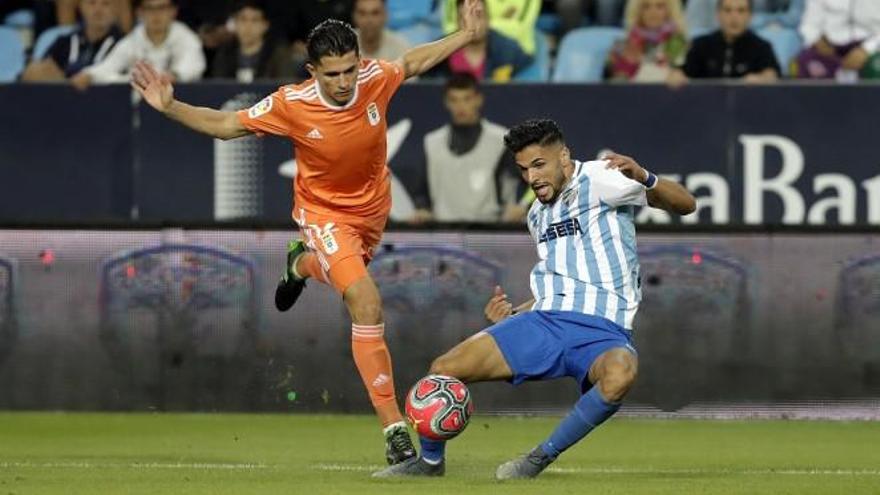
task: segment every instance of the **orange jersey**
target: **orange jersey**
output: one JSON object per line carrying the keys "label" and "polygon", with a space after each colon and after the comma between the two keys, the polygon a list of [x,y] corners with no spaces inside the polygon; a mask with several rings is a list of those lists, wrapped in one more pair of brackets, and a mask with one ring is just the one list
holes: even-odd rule
{"label": "orange jersey", "polygon": [[297,168],[294,190],[297,206],[318,213],[345,213],[360,216],[371,215],[390,207],[390,181],[386,161],[386,111],[391,98],[404,80],[403,69],[396,64],[377,60],[361,60],[355,91],[349,103],[341,107],[328,103],[320,92],[316,80],[310,79],[300,84],[283,86],[249,109],[239,111],[238,116],[244,127],[260,135],[269,134],[289,137],[293,141]]}

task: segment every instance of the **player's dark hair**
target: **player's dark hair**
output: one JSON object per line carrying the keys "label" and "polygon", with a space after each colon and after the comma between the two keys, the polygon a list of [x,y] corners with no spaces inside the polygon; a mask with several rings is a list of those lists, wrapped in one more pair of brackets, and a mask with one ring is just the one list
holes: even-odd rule
{"label": "player's dark hair", "polygon": [[264,18],[268,19],[266,7],[266,2],[263,0],[238,0],[234,5],[233,13],[237,14],[246,8],[257,10],[261,12]]}
{"label": "player's dark hair", "polygon": [[480,89],[478,81],[471,73],[462,72],[458,72],[452,74],[447,80],[444,85],[444,94],[453,89],[461,90],[462,89],[472,89],[479,93]]}
{"label": "player's dark hair", "polygon": [[[720,11],[722,7],[725,0],[717,0],[716,5],[716,10]],[[749,12],[753,12],[753,0],[748,0],[747,2],[748,4]]]}
{"label": "player's dark hair", "polygon": [[325,56],[341,56],[353,51],[359,56],[359,51],[357,35],[350,24],[336,19],[327,19],[313,28],[308,37],[307,44],[307,49],[310,62],[314,64],[320,63],[320,59]]}
{"label": "player's dark hair", "polygon": [[556,122],[550,119],[532,119],[526,121],[511,128],[504,137],[504,143],[507,149],[514,154],[531,145],[536,144],[543,146],[551,144],[560,143],[564,140],[562,132]]}

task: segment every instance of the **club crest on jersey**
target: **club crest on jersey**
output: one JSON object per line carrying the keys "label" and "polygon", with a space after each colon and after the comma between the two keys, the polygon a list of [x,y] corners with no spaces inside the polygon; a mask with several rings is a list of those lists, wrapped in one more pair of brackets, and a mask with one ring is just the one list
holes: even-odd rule
{"label": "club crest on jersey", "polygon": [[252,119],[257,118],[271,111],[273,103],[272,96],[268,96],[262,100],[251,107],[248,111],[248,116]]}
{"label": "club crest on jersey", "polygon": [[374,101],[368,105],[366,110],[368,119],[371,125],[374,126],[378,125],[381,119],[380,113],[379,112],[378,107]]}
{"label": "club crest on jersey", "polygon": [[314,225],[310,225],[316,235],[323,245],[324,251],[327,255],[331,255],[335,253],[339,250],[339,246],[333,232],[335,225],[333,222],[326,224],[323,228]]}
{"label": "club crest on jersey", "polygon": [[545,231],[539,238],[539,244],[560,238],[575,235],[584,235],[580,224],[577,218],[573,218],[550,224]]}

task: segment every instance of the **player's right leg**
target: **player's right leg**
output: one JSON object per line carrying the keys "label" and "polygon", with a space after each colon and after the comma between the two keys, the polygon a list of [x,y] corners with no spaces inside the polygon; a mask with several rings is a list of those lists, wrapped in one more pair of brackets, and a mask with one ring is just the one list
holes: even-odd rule
{"label": "player's right leg", "polygon": [[[462,342],[432,362],[429,373],[455,377],[466,383],[511,379],[513,375],[511,368],[492,334],[486,331],[481,331]],[[445,441],[438,441],[420,437],[421,455],[372,474],[376,477],[433,476],[442,476],[445,472]],[[509,319],[495,326],[515,328],[517,324],[516,320]]]}
{"label": "player's right leg", "polygon": [[282,312],[286,311],[292,307],[298,299],[305,287],[307,278],[314,277],[321,279],[323,273],[315,253],[307,250],[305,241],[300,240],[293,240],[288,243],[285,270],[276,288],[275,297],[275,304],[277,309]]}

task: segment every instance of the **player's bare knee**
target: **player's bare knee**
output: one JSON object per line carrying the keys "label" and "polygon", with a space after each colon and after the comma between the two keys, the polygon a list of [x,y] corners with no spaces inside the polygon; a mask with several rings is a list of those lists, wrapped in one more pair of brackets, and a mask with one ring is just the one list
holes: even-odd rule
{"label": "player's bare knee", "polygon": [[382,323],[383,319],[381,296],[375,286],[345,293],[345,301],[350,313],[353,322],[366,325]]}
{"label": "player's bare knee", "polygon": [[429,370],[429,374],[436,374],[455,377],[458,378],[456,370],[455,360],[447,353],[435,359],[432,362]]}
{"label": "player's bare knee", "polygon": [[610,402],[616,402],[622,400],[634,384],[637,376],[637,358],[629,352],[623,351],[621,352],[615,352],[607,357],[604,362],[599,384],[603,397]]}

